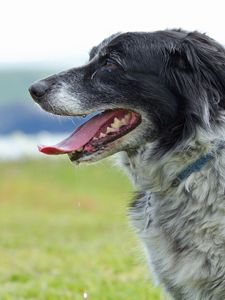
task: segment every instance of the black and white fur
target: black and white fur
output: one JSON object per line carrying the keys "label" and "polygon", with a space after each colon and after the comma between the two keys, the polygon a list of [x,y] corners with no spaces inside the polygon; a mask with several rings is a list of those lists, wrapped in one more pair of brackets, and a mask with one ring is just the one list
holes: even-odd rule
{"label": "black and white fur", "polygon": [[[137,190],[137,194],[129,210],[131,219],[144,246],[150,267],[154,272],[156,278],[166,289],[174,300],[225,300],[225,149],[214,153],[214,144],[216,140],[225,140],[225,52],[224,48],[208,36],[195,32],[188,32],[181,30],[167,30],[150,33],[131,33],[115,34],[90,51],[90,60],[86,65],[57,74],[36,83],[31,88],[31,95],[44,109],[52,113],[66,115],[86,114],[99,110],[111,109],[116,107],[132,109],[141,114],[142,122],[137,128],[118,140],[117,144],[110,152],[95,158],[96,160],[119,151],[121,166],[126,169]],[[215,158],[209,162],[198,172],[194,172],[177,186],[172,185],[173,180],[179,172],[202,155],[213,152]]]}

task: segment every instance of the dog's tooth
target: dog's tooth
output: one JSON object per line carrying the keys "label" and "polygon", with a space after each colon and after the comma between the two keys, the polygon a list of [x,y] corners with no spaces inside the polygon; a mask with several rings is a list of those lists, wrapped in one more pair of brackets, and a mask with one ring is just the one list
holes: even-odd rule
{"label": "dog's tooth", "polygon": [[107,135],[101,132],[99,136],[99,138],[103,138]]}
{"label": "dog's tooth", "polygon": [[95,137],[94,136],[93,141],[98,140],[98,139],[99,138]]}
{"label": "dog's tooth", "polygon": [[117,124],[113,124],[115,123],[111,124],[111,127],[118,130],[122,125],[121,123]]}
{"label": "dog's tooth", "polygon": [[128,124],[131,114],[129,113],[127,113],[124,118]]}
{"label": "dog's tooth", "polygon": [[112,128],[118,129],[121,125],[121,121],[116,117],[115,116],[114,121],[111,125]]}
{"label": "dog's tooth", "polygon": [[123,119],[120,120],[121,125],[128,125],[129,123],[130,117],[130,113],[129,113],[125,115]]}
{"label": "dog's tooth", "polygon": [[107,127],[106,134],[111,133],[112,132],[112,128],[111,127]]}
{"label": "dog's tooth", "polygon": [[106,134],[115,132],[116,131],[118,130],[116,129],[111,127],[107,127]]}
{"label": "dog's tooth", "polygon": [[122,126],[123,125],[127,125],[128,123],[128,122],[125,117],[124,118],[120,120]]}

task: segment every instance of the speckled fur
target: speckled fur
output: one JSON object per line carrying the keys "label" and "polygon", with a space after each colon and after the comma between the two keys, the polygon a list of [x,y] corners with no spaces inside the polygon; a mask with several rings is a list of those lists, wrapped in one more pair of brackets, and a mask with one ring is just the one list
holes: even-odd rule
{"label": "speckled fur", "polygon": [[[76,163],[95,161],[121,151],[121,163],[131,177],[138,192],[130,210],[131,219],[144,246],[150,266],[154,271],[158,280],[175,300],[225,300],[225,150],[223,149],[217,153],[213,145],[216,140],[225,140],[225,48],[205,34],[180,30],[166,30],[153,32],[130,32],[113,35],[91,50],[89,62],[81,67],[71,69],[51,76],[33,84],[29,89],[34,100],[45,110],[55,114],[70,115],[86,114],[110,109],[121,108],[134,111],[141,116],[141,123],[132,131],[101,148],[92,153],[81,155],[78,159],[70,154],[70,159]],[[172,183],[177,174],[204,154],[212,152],[215,157],[198,172],[193,173],[176,187]]]}
{"label": "speckled fur", "polygon": [[164,156],[159,160],[152,158],[152,144],[145,144],[134,153],[122,153],[120,159],[121,164],[127,170],[139,192],[129,211],[131,219],[144,246],[150,267],[154,272],[159,283],[163,284],[175,300],[220,300],[225,299],[225,170],[225,150],[221,150],[218,155],[198,172],[192,174],[177,187],[172,187],[171,184],[177,173],[192,161],[196,160],[204,153],[210,153],[215,137],[225,139],[224,130],[218,130],[212,134],[200,131],[195,139],[189,141],[175,150]]}

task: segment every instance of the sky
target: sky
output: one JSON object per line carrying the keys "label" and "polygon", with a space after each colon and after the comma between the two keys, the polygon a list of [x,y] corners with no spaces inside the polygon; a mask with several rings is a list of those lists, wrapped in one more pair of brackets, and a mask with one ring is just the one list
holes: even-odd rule
{"label": "sky", "polygon": [[137,31],[151,31],[160,30],[168,28],[182,28],[188,30],[198,30],[206,33],[225,45],[225,38],[224,29],[225,25],[223,0],[206,1],[198,0],[181,1],[175,0],[164,1],[162,0],[133,0],[104,0],[106,1],[98,0],[37,0],[0,0],[0,64],[12,64],[16,63],[25,64],[33,62],[37,64],[44,63],[54,64],[63,63],[78,64],[79,61],[87,59],[88,53],[92,46],[97,44],[106,37],[116,32]]}

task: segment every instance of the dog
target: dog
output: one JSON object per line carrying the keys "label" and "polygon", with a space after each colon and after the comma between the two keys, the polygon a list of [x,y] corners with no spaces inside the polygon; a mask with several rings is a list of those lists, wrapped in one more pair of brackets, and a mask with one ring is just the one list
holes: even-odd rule
{"label": "dog", "polygon": [[31,96],[43,109],[53,114],[73,116],[95,114],[63,141],[53,146],[40,146],[39,151],[48,154],[67,154],[75,164],[96,161],[116,153],[121,166],[131,178],[137,191],[129,209],[130,218],[142,242],[150,268],[159,282],[174,300],[225,300],[225,50],[221,45],[205,34],[174,29],[154,32],[136,32],[118,33],[106,39],[90,51],[90,60],[83,66],[65,71],[36,82],[29,89]]}

